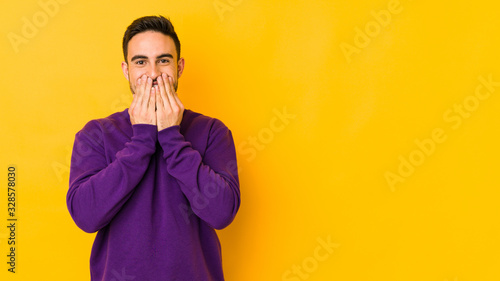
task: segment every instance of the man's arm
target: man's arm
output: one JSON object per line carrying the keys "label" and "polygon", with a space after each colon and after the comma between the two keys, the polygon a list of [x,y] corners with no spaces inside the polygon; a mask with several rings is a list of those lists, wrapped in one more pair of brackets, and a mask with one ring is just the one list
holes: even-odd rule
{"label": "man's arm", "polygon": [[211,127],[206,151],[203,158],[197,150],[193,149],[191,145],[180,132],[180,125],[184,108],[173,87],[173,80],[165,75],[158,79],[157,100],[156,99],[157,108],[158,140],[164,151],[164,158],[167,164],[167,170],[169,174],[176,178],[180,185],[182,191],[190,203],[191,208],[196,215],[214,228],[221,229],[230,224],[234,218],[240,206],[240,195],[234,143],[230,130],[221,122],[216,120]]}
{"label": "man's arm", "polygon": [[122,207],[142,178],[148,166],[150,159],[156,148],[157,132],[156,124],[154,91],[151,90],[152,81],[143,77],[137,81],[137,90],[129,110],[133,134],[130,141],[126,143],[124,148],[116,153],[116,159],[108,165],[106,158],[101,128],[96,121],[90,122],[76,135],[71,162],[70,177],[70,187],[67,194],[67,206],[74,221],[81,229],[87,232],[95,232],[107,225]]}
{"label": "man's arm", "polygon": [[71,161],[70,178],[70,186],[67,196],[67,204],[70,214],[77,225],[83,230],[90,233],[95,232],[107,225],[122,207],[142,178],[148,166],[151,156],[155,150],[157,135],[155,126],[143,124],[132,125],[133,135],[130,142],[126,143],[124,148],[117,153],[114,161],[107,166],[103,144],[93,140],[88,132],[94,130],[102,134],[96,124],[92,122],[76,135]]}
{"label": "man's arm", "polygon": [[158,140],[164,151],[164,158],[167,164],[167,170],[170,175],[176,178],[182,191],[190,203],[193,213],[216,229],[223,229],[232,222],[240,206],[240,194],[234,143],[229,129],[217,120],[212,127],[206,152],[203,157],[191,145],[180,132],[180,125],[172,126],[163,130],[158,133]]}

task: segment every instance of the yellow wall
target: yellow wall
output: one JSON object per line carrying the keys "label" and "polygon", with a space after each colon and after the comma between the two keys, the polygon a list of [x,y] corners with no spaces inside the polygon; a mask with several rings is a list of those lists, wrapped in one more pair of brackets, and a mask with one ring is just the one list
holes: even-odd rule
{"label": "yellow wall", "polygon": [[[500,108],[500,22],[498,1],[361,0],[353,1],[266,1],[262,0],[130,1],[25,0],[3,1],[0,16],[1,99],[0,106],[0,177],[3,184],[0,200],[0,280],[89,280],[88,260],[94,235],[84,233],[74,225],[65,206],[70,155],[75,133],[90,119],[103,117],[129,106],[132,97],[119,66],[122,60],[121,39],[125,28],[137,17],[160,13],[171,18],[179,35],[186,66],[178,91],[186,107],[223,120],[233,130],[241,173],[242,205],[234,223],[220,232],[226,280],[385,280],[435,281],[500,280],[500,196],[498,175]],[[7,167],[16,165],[17,193],[16,274],[7,273]]]}

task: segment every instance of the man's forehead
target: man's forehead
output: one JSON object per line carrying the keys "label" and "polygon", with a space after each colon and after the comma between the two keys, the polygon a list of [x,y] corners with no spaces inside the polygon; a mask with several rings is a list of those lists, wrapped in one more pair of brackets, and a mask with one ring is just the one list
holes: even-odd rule
{"label": "man's forehead", "polygon": [[154,31],[145,31],[147,32],[142,32],[132,37],[128,44],[128,52],[129,58],[138,54],[146,56],[157,56],[161,54],[168,53],[172,54],[174,57],[176,54],[176,50],[174,41],[171,37],[162,33]]}

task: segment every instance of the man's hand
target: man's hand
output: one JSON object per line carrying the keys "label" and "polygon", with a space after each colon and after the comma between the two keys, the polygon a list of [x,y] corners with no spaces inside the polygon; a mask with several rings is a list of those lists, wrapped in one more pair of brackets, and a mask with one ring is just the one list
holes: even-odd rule
{"label": "man's hand", "polygon": [[156,105],[157,109],[156,116],[157,129],[160,131],[166,128],[180,124],[183,116],[184,107],[177,95],[174,88],[173,78],[166,75],[167,74],[162,73],[162,75],[157,78],[158,86],[159,90],[156,91]]}
{"label": "man's hand", "polygon": [[134,94],[133,100],[130,107],[128,111],[132,125],[137,124],[145,124],[156,125],[156,119],[155,106],[156,98],[155,100],[156,90],[152,86],[152,79],[144,75],[137,80],[136,85],[136,91]]}

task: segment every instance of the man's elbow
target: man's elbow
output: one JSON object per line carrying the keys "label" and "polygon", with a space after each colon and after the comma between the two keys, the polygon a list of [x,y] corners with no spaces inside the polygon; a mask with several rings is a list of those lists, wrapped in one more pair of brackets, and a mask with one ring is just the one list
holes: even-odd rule
{"label": "man's elbow", "polygon": [[68,201],[67,204],[68,210],[73,220],[77,226],[85,232],[88,233],[94,233],[98,231],[101,228],[95,220],[91,219],[92,216],[86,216],[81,213],[74,208],[71,201]]}
{"label": "man's elbow", "polygon": [[224,212],[219,213],[216,217],[216,219],[212,221],[212,227],[218,230],[224,229],[232,223],[238,211],[239,207],[239,199],[232,207]]}
{"label": "man's elbow", "polygon": [[231,224],[234,219],[234,216],[227,216],[229,217],[222,218],[212,222],[212,224],[211,224],[214,229],[221,230],[225,228]]}
{"label": "man's elbow", "polygon": [[84,218],[77,215],[76,216],[74,212],[70,211],[71,216],[76,225],[82,230],[87,233],[94,233],[98,231],[100,229],[99,225],[90,219]]}

